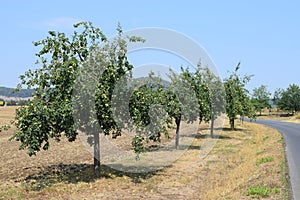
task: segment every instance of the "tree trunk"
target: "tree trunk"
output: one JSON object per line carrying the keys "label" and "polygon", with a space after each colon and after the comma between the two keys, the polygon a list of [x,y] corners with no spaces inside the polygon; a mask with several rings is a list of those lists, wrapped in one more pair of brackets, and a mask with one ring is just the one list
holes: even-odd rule
{"label": "tree trunk", "polygon": [[214,120],[215,122],[214,116],[212,116],[211,121],[211,125],[210,130],[211,138],[215,137],[214,136]]}
{"label": "tree trunk", "polygon": [[94,169],[95,175],[96,177],[100,177],[100,148],[99,133],[94,133]]}
{"label": "tree trunk", "polygon": [[230,122],[231,130],[234,130],[234,118],[230,118]]}
{"label": "tree trunk", "polygon": [[176,127],[176,133],[175,144],[175,148],[178,149],[179,145],[179,132],[181,119],[181,115],[180,117],[175,119]]}

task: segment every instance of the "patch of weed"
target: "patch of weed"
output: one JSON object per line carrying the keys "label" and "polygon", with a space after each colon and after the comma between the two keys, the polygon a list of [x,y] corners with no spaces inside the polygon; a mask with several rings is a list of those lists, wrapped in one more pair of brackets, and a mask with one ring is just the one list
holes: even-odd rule
{"label": "patch of weed", "polygon": [[246,195],[248,196],[252,196],[250,197],[255,198],[268,197],[270,194],[271,193],[275,194],[280,193],[280,189],[276,187],[275,188],[271,188],[264,186],[257,185],[252,187],[251,187],[247,190]]}
{"label": "patch of weed", "polygon": [[265,158],[258,159],[256,162],[256,164],[257,166],[263,163],[270,162],[271,162],[275,159],[272,157],[263,157]]}
{"label": "patch of weed", "polygon": [[259,186],[254,186],[249,188],[246,193],[247,196],[250,196],[254,198],[264,197],[268,197],[269,195],[270,189],[268,187],[264,187],[257,185]]}

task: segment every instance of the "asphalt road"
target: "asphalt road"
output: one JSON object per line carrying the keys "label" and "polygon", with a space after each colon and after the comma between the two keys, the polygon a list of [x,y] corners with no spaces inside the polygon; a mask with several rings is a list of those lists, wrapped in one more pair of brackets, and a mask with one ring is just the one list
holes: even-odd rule
{"label": "asphalt road", "polygon": [[281,132],[284,137],[286,145],[286,152],[287,160],[289,168],[289,172],[292,189],[293,195],[293,199],[296,200],[300,200],[300,124],[284,122],[272,120],[256,120],[256,123],[263,124],[271,127],[276,129]]}

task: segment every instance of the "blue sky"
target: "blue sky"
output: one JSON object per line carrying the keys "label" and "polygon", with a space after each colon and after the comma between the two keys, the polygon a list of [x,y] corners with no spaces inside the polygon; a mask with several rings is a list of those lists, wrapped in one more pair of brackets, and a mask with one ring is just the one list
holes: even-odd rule
{"label": "blue sky", "polygon": [[[15,87],[19,81],[18,77],[30,68],[35,68],[35,53],[39,50],[32,45],[32,41],[36,41],[44,38],[49,30],[57,30],[72,33],[72,23],[80,21],[91,21],[95,26],[100,27],[107,36],[112,36],[115,32],[116,24],[120,22],[124,30],[129,30],[144,27],[157,27],[175,30],[193,39],[205,49],[215,64],[223,79],[229,75],[228,71],[233,71],[237,63],[241,62],[241,74],[255,75],[247,86],[250,90],[263,84],[272,92],[277,88],[284,88],[293,83],[300,85],[300,65],[300,4],[296,1],[192,1],[163,1],[159,0],[145,1],[61,1],[54,0],[50,1],[1,1],[0,16],[1,25],[0,38],[0,49],[1,61],[0,86]],[[166,63],[175,64],[171,56],[165,56]],[[147,61],[157,63],[161,61],[154,58]]]}

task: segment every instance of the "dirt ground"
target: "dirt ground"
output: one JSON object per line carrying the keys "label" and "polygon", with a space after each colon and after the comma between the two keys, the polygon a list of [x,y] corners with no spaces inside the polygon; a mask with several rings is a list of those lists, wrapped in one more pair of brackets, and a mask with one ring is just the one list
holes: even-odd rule
{"label": "dirt ground", "polygon": [[[248,123],[241,124],[237,121],[236,131],[230,131],[227,124],[217,139],[210,139],[217,142],[207,156],[201,156],[201,150],[208,134],[208,125],[201,126],[196,134],[191,146],[177,159],[169,165],[159,170],[137,174],[129,172],[119,171],[103,165],[101,169],[101,178],[95,178],[93,174],[92,157],[80,140],[70,143],[63,139],[59,144],[53,141],[48,151],[42,151],[33,157],[29,157],[24,150],[18,150],[19,143],[15,141],[8,141],[14,131],[14,127],[6,132],[0,132],[0,199],[251,199],[255,198],[264,199],[289,199],[289,188],[282,135],[274,130],[265,126]],[[0,125],[8,123],[14,116],[15,107],[0,107]],[[173,155],[174,151],[165,151],[166,155]]]}

